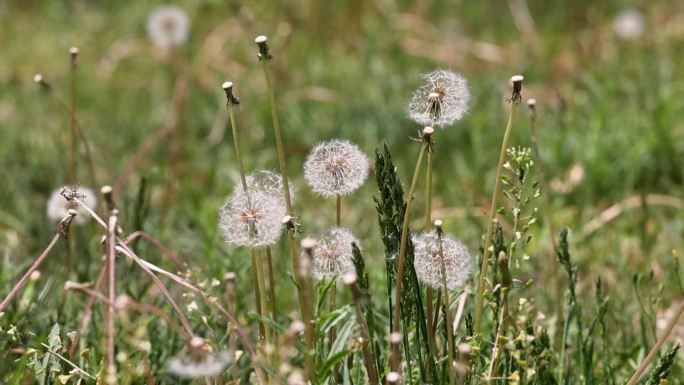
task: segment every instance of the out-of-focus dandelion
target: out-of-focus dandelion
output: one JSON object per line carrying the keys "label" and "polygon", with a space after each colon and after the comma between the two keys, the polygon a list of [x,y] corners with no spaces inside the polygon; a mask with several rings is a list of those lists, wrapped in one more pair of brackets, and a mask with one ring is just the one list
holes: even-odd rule
{"label": "out-of-focus dandelion", "polygon": [[238,246],[257,247],[267,246],[276,243],[282,232],[283,225],[281,220],[286,214],[283,198],[268,193],[254,191],[249,194],[241,193],[237,190],[221,208],[219,214],[219,227],[227,243]]}
{"label": "out-of-focus dandelion", "polygon": [[448,126],[461,119],[467,113],[470,97],[470,93],[466,79],[461,74],[446,70],[437,70],[420,76],[427,82],[415,91],[410,98],[406,108],[408,117],[421,125],[430,126]]}
{"label": "out-of-focus dandelion", "polygon": [[181,378],[189,379],[207,377],[213,377],[220,374],[225,370],[232,360],[232,354],[226,351],[222,351],[215,355],[208,353],[202,355],[202,357],[196,357],[183,355],[171,358],[167,364],[167,369],[174,375]]}
{"label": "out-of-focus dandelion", "polygon": [[[52,191],[47,203],[47,215],[50,220],[55,221],[59,221],[65,217],[69,209],[75,209],[79,214],[74,218],[73,222],[77,224],[84,224],[90,217],[84,207],[80,207],[76,202],[69,201],[61,194],[62,188]],[[80,187],[74,190],[80,200],[88,207],[92,210],[96,210],[97,202],[96,195],[90,188]]]}
{"label": "out-of-focus dandelion", "polygon": [[636,9],[626,9],[617,14],[613,22],[613,31],[618,38],[626,40],[635,40],[641,37],[645,30],[645,19],[642,13]]}
{"label": "out-of-focus dandelion", "polygon": [[[248,193],[254,192],[261,193],[266,193],[284,200],[284,186],[282,178],[280,174],[271,170],[257,170],[248,175],[246,179],[248,189]],[[291,187],[290,195],[294,195],[294,191]],[[242,189],[235,192],[243,193]]]}
{"label": "out-of-focus dandelion", "polygon": [[347,195],[358,189],[368,176],[369,162],[367,158],[356,145],[348,141],[336,139],[316,145],[307,157],[304,166],[304,178],[313,191],[327,198],[331,197]]}
{"label": "out-of-focus dandelion", "polygon": [[149,16],[147,22],[147,31],[150,38],[159,48],[166,49],[179,46],[186,42],[188,38],[190,30],[190,21],[186,12],[178,6],[165,5],[155,9]]}
{"label": "out-of-focus dandelion", "polygon": [[[435,230],[431,232],[418,235],[412,238],[414,244],[415,256],[414,264],[417,276],[422,282],[428,286],[438,290],[442,289],[442,275],[439,237]],[[468,278],[473,268],[473,259],[467,247],[460,242],[445,233],[442,237],[442,246],[446,275],[446,285],[449,290],[453,290],[463,285]]]}
{"label": "out-of-focus dandelion", "polygon": [[318,280],[330,279],[336,277],[340,277],[348,273],[354,273],[355,269],[352,257],[352,243],[360,244],[359,242],[349,230],[344,228],[334,228],[322,235],[313,250],[313,271],[314,277]]}

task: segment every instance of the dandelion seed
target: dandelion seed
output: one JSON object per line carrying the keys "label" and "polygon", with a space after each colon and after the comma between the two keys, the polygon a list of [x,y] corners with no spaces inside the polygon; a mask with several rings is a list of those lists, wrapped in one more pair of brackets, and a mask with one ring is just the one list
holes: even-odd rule
{"label": "dandelion seed", "polygon": [[307,157],[304,166],[304,178],[313,191],[327,198],[351,194],[360,187],[368,176],[369,163],[368,159],[357,146],[347,140],[333,140],[316,145]]}
{"label": "dandelion seed", "polygon": [[[248,188],[250,192],[264,193],[272,195],[280,199],[284,199],[284,187],[283,180],[280,174],[271,170],[258,170],[250,174],[246,179]],[[290,189],[291,196],[295,196],[295,192],[293,188]],[[236,193],[242,193],[241,189]]]}
{"label": "dandelion seed", "polygon": [[277,197],[267,193],[254,191],[249,194],[239,193],[239,188],[220,209],[219,216],[219,228],[228,244],[239,246],[256,247],[267,246],[276,243],[282,232],[283,225],[281,221],[286,212],[285,206],[282,197]]}
{"label": "dandelion seed", "polygon": [[[442,275],[439,238],[436,232],[431,232],[418,235],[412,238],[414,245],[415,255],[414,266],[418,277],[424,284],[435,289],[442,289]],[[446,282],[448,290],[453,290],[463,285],[468,278],[473,266],[472,256],[464,244],[445,234],[442,237],[442,246],[446,275]]]}
{"label": "dandelion seed", "polygon": [[167,369],[174,375],[181,378],[190,379],[204,377],[213,377],[221,374],[232,361],[232,355],[225,350],[214,355],[208,353],[202,357],[185,356],[185,355],[171,358],[167,364]]}
{"label": "dandelion seed", "polygon": [[638,9],[627,9],[617,14],[613,23],[613,30],[616,36],[624,40],[635,40],[641,37],[645,30],[645,20],[643,15]]}
{"label": "dandelion seed", "polygon": [[339,276],[343,276],[349,273],[355,273],[355,269],[352,257],[352,243],[360,243],[348,229],[340,228],[334,228],[323,235],[318,241],[313,249],[313,271],[314,277],[318,280],[330,279]]}
{"label": "dandelion seed", "polygon": [[[47,215],[49,219],[56,222],[61,220],[66,216],[69,209],[73,209],[77,211],[78,215],[73,220],[74,223],[79,224],[85,223],[90,217],[85,209],[85,208],[79,206],[76,202],[67,200],[62,194],[62,188],[52,191],[52,193],[47,202]],[[88,207],[92,210],[95,210],[97,203],[96,195],[90,188],[80,187],[77,190],[78,198]]]}
{"label": "dandelion seed", "polygon": [[188,16],[184,10],[176,6],[165,5],[155,9],[149,16],[147,22],[147,31],[150,38],[154,44],[163,49],[167,49],[179,46],[186,42],[188,38],[190,29],[190,21]]}
{"label": "dandelion seed", "polygon": [[427,82],[415,91],[410,98],[406,108],[408,117],[421,125],[443,126],[448,126],[461,119],[467,113],[470,96],[467,80],[461,74],[446,70],[437,70],[420,76]]}

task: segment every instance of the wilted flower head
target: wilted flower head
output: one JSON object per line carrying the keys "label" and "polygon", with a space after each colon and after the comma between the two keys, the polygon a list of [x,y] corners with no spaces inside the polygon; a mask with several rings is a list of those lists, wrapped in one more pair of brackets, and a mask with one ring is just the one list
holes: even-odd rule
{"label": "wilted flower head", "polygon": [[275,244],[281,234],[283,225],[281,221],[286,212],[285,204],[281,196],[277,196],[264,192],[251,191],[248,195],[237,190],[221,208],[219,214],[219,227],[227,243],[238,246],[259,247]]}
{"label": "wilted flower head", "polygon": [[617,14],[613,22],[613,29],[617,37],[627,40],[634,40],[641,37],[645,29],[645,22],[643,14],[638,9],[626,9]]}
{"label": "wilted flower head", "polygon": [[342,276],[348,273],[354,273],[355,269],[352,257],[352,243],[356,243],[358,247],[359,242],[349,230],[344,228],[334,228],[321,236],[313,250],[313,271],[314,277],[318,280],[330,279],[337,276]]}
{"label": "wilted flower head", "polygon": [[[425,233],[412,237],[415,256],[414,261],[414,265],[418,278],[426,285],[436,289],[442,289],[442,278],[441,261],[439,245],[439,238],[437,232],[433,231],[429,233]],[[445,234],[442,237],[442,246],[446,275],[446,284],[448,289],[452,290],[461,286],[467,280],[472,269],[473,262],[472,257],[468,249],[460,242]]]}
{"label": "wilted flower head", "polygon": [[330,197],[350,194],[360,187],[368,176],[369,163],[368,159],[355,144],[345,140],[333,140],[316,145],[307,157],[304,166],[304,178],[313,191],[325,197]]}
{"label": "wilted flower head", "polygon": [[208,353],[201,356],[203,357],[182,356],[172,357],[167,364],[167,369],[175,376],[182,378],[190,379],[204,377],[213,377],[221,374],[232,360],[232,355],[226,351],[222,351],[215,355]]}
{"label": "wilted flower head", "polygon": [[[73,223],[82,224],[86,222],[90,217],[86,210],[75,202],[69,201],[61,194],[63,188],[61,188],[52,192],[52,193],[47,202],[47,215],[50,220],[59,221],[65,217],[69,209],[75,209],[79,214],[73,219]],[[74,194],[88,207],[93,210],[95,210],[97,203],[96,195],[90,188],[80,187],[74,190]]]}
{"label": "wilted flower head", "polygon": [[466,79],[461,74],[446,70],[437,70],[420,76],[427,82],[415,91],[410,98],[406,108],[407,113],[409,118],[422,125],[429,126],[447,126],[462,118],[468,110],[470,95]]}
{"label": "wilted flower head", "polygon": [[159,47],[165,49],[182,45],[188,38],[190,27],[190,21],[188,16],[184,10],[177,6],[165,5],[155,9],[149,16],[147,22],[147,29],[150,39]]}

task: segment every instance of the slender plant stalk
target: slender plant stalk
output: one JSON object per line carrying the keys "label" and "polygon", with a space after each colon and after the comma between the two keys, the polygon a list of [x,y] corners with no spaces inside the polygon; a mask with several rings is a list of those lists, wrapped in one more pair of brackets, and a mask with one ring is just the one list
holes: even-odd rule
{"label": "slender plant stalk", "polygon": [[[329,311],[332,313],[336,308],[336,304],[337,286],[336,281],[330,291],[329,304]],[[341,196],[337,195],[335,199],[336,203],[336,227],[339,228],[341,224]],[[330,328],[329,335],[329,340],[331,347],[336,339],[336,326],[334,325]],[[333,369],[333,378],[332,380],[333,384],[336,384],[339,371],[339,366],[335,366]]]}
{"label": "slender plant stalk", "polygon": [[70,126],[70,156],[69,177],[71,184],[77,184],[77,132],[75,115],[76,117],[76,63],[77,49],[74,53],[74,47],[72,47],[71,51],[70,72],[70,105],[69,112],[70,120],[69,118]]}
{"label": "slender plant stalk", "polygon": [[497,260],[501,274],[502,308],[499,320],[491,359],[487,377],[487,383],[491,383],[494,376],[498,370],[498,366],[501,355],[501,349],[503,345],[501,341],[506,331],[505,326],[509,319],[509,308],[508,297],[512,282],[512,277],[510,273],[509,265],[510,260],[502,250],[499,255]]}
{"label": "slender plant stalk", "polygon": [[301,283],[304,302],[306,304],[304,317],[305,327],[305,342],[306,350],[304,355],[305,363],[305,373],[308,378],[314,378],[314,349],[315,333],[313,327],[313,284],[311,278],[311,265],[313,258],[312,251],[315,241],[307,238],[302,241],[302,245],[305,252],[306,257],[302,260],[302,264],[296,274],[299,274],[299,282]]}
{"label": "slender plant stalk", "polygon": [[[401,310],[401,299],[402,285],[405,266],[406,253],[408,244],[410,211],[422,163],[422,159],[429,142],[429,136],[424,133],[423,138],[407,198],[406,207],[403,220],[396,280],[395,287],[395,301],[392,327],[392,333],[398,333],[400,328]],[[391,355],[392,370],[398,373],[400,362],[400,349],[399,344],[394,344]]]}
{"label": "slender plant stalk", "polygon": [[369,384],[374,385],[378,385],[379,383],[378,372],[369,346],[372,342],[369,336],[369,329],[364,316],[362,298],[362,294],[356,282],[356,277],[352,275],[350,278],[344,277],[345,283],[350,287],[355,305],[356,313],[356,320],[359,325],[360,335],[362,339],[361,346],[365,365],[369,380]]}
{"label": "slender plant stalk", "polygon": [[32,273],[37,270],[47,257],[59,240],[68,230],[70,224],[77,212],[71,210],[68,215],[63,218],[57,226],[55,234],[51,241],[48,245],[22,277],[15,285],[10,292],[0,304],[0,313],[4,311],[5,309],[14,298],[21,291],[28,281]]}
{"label": "slender plant stalk", "polygon": [[[88,324],[96,298],[89,296],[87,303],[78,325],[75,336],[71,345],[69,349],[69,357],[73,358],[75,355],[78,348],[81,336]],[[96,280],[94,288],[95,291],[99,291],[99,290],[105,281],[107,270],[107,261],[104,261],[100,270],[100,272]]]}
{"label": "slender plant stalk", "polygon": [[[235,287],[236,274],[232,272],[225,274],[226,284],[226,300],[228,304],[228,309],[231,313],[235,313],[237,305],[236,298],[236,285]],[[226,332],[231,336],[229,339],[230,350],[232,358],[231,365],[231,373],[234,381],[239,382],[239,370],[236,357],[237,345],[237,338],[233,334],[231,329],[234,325],[230,325]]]}
{"label": "slender plant stalk", "polygon": [[105,322],[105,333],[106,359],[107,365],[106,369],[107,377],[116,378],[115,343],[115,312],[116,290],[116,277],[115,268],[116,264],[117,226],[117,215],[115,211],[109,216],[107,243],[108,241],[107,269],[107,279],[108,287],[107,294],[108,294],[106,307]]}
{"label": "slender plant stalk", "polygon": [[[550,200],[550,191],[548,187],[545,171],[538,145],[537,130],[537,120],[536,101],[529,98],[528,103],[530,121],[531,139],[531,145],[534,157],[536,158],[536,165],[538,169],[546,220],[549,232],[549,238],[553,251],[552,253],[548,254],[548,259],[545,264],[547,269],[546,274],[548,280],[555,289],[555,296],[554,301],[556,316],[556,330],[561,330],[563,323],[563,291],[560,278],[558,272],[558,264],[555,258],[555,251],[558,247],[556,239],[556,228],[553,221]],[[556,338],[556,345],[560,344],[560,338]]]}
{"label": "slender plant stalk", "polygon": [[506,152],[512,131],[512,128],[519,100],[516,101],[515,90],[510,110],[508,122],[503,138],[497,170],[493,194],[490,208],[484,247],[481,270],[478,282],[478,290],[476,300],[476,307],[474,333],[479,334],[481,330],[481,323],[484,301],[484,296],[489,259],[492,253],[491,246],[497,207],[501,191],[501,178]]}
{"label": "slender plant stalk", "polygon": [[261,63],[267,85],[270,106],[280,172],[283,180],[284,195],[287,211],[290,221],[288,238],[290,245],[290,250],[295,279],[298,279],[297,286],[298,297],[302,318],[305,324],[305,335],[307,351],[305,355],[306,379],[311,381],[314,374],[312,354],[315,333],[312,321],[312,305],[303,291],[305,288],[305,282],[297,278],[301,267],[301,263],[295,231],[289,182],[280,125],[275,93],[270,68],[270,61],[272,57],[269,51],[266,36],[260,36],[255,39],[259,49],[259,59]]}
{"label": "slender plant stalk", "polygon": [[[263,317],[265,310],[265,293],[262,289],[263,279],[259,277],[262,272],[260,267],[261,265],[257,249],[250,249],[252,261],[252,267],[256,298],[256,311],[259,316]],[[258,323],[259,329],[259,340],[266,340],[266,332],[264,324],[260,319]]]}
{"label": "slender plant stalk", "polygon": [[[427,147],[427,164],[426,187],[425,209],[424,228],[424,232],[429,233],[432,225],[431,213],[432,209],[432,190],[433,156],[434,150],[433,146]],[[432,327],[433,321],[433,289],[427,286],[426,291],[427,313],[428,337],[429,352],[433,355],[435,354],[435,331]]]}
{"label": "slender plant stalk", "polygon": [[671,318],[662,334],[635,372],[630,378],[626,385],[635,385],[650,363],[656,356],[658,352],[669,337],[681,316],[684,311],[684,300],[682,300],[675,311],[675,315]]}
{"label": "slender plant stalk", "polygon": [[450,302],[449,297],[449,292],[446,281],[446,270],[443,249],[441,221],[435,221],[438,222],[437,231],[439,245],[440,265],[442,280],[443,302],[443,306],[444,318],[447,330],[447,347],[448,351],[447,354],[449,359],[448,362],[448,370],[450,378],[450,384],[455,385],[456,375],[454,364],[456,360],[455,353],[455,348],[453,336],[453,329],[451,322],[449,306]]}
{"label": "slender plant stalk", "polygon": [[[278,323],[278,316],[276,298],[275,280],[274,277],[275,273],[273,265],[272,256],[272,252],[270,246],[266,246],[266,250],[268,269],[269,289],[269,293],[271,301],[271,317],[274,323]],[[274,334],[274,338],[271,340],[274,345],[274,357],[279,357],[279,343],[277,335]]]}

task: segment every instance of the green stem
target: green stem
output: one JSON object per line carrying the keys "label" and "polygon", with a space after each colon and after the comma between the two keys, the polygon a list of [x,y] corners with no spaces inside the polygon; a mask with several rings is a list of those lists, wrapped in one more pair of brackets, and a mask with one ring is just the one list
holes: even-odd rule
{"label": "green stem", "polygon": [[[398,333],[400,328],[401,308],[401,296],[403,279],[405,267],[406,252],[408,243],[410,211],[412,204],[413,197],[415,191],[424,153],[428,143],[429,138],[424,138],[420,149],[407,199],[402,228],[396,280],[395,287],[395,300],[393,320],[393,333]],[[399,344],[395,344],[392,353],[392,370],[398,372],[399,368],[400,360]]]}
{"label": "green stem", "polygon": [[440,266],[442,278],[443,301],[443,308],[447,332],[448,364],[448,370],[450,378],[450,384],[454,385],[456,378],[455,365],[454,367],[455,359],[455,349],[453,335],[453,327],[451,323],[449,307],[450,302],[449,297],[449,293],[446,281],[446,269],[443,250],[442,233],[441,228],[438,227],[437,231],[439,243]]}
{"label": "green stem", "polygon": [[514,119],[517,108],[517,102],[513,100],[511,107],[507,126],[503,138],[497,170],[492,200],[490,208],[481,269],[478,284],[478,291],[476,299],[476,308],[474,333],[479,334],[481,330],[481,323],[484,301],[484,296],[487,272],[490,258],[492,252],[491,247],[495,219],[498,202],[501,191],[501,178],[506,151],[510,138]]}

